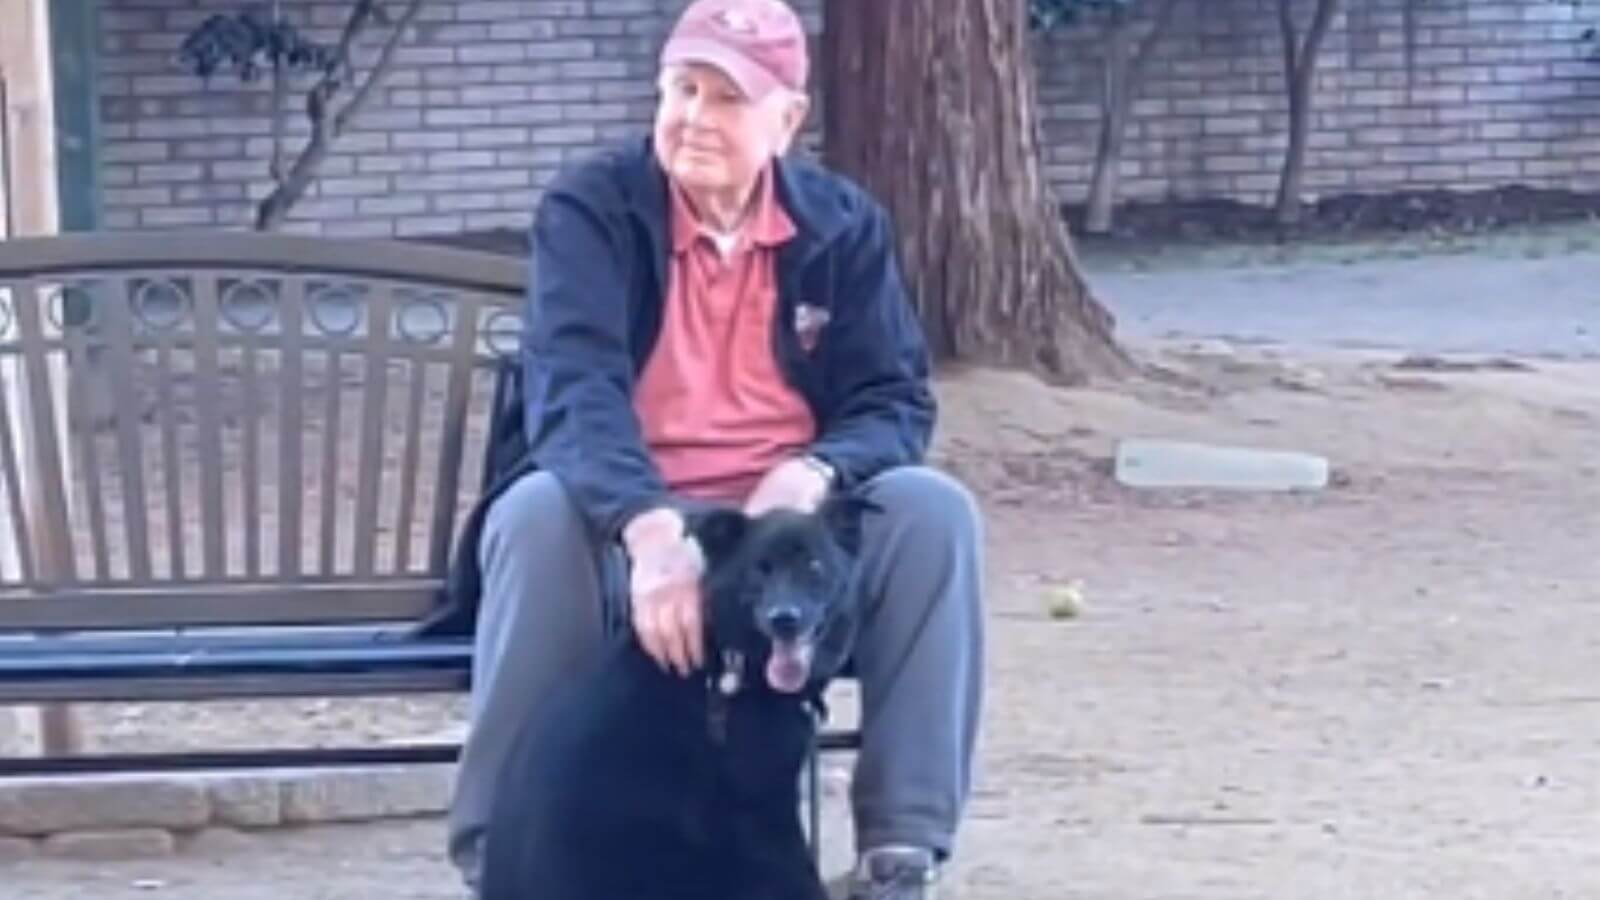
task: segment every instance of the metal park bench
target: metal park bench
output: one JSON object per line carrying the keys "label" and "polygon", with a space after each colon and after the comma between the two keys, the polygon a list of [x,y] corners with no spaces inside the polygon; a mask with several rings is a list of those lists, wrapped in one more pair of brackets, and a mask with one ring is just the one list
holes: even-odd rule
{"label": "metal park bench", "polygon": [[[457,533],[472,502],[506,463],[503,407],[511,392],[526,266],[503,255],[420,244],[237,233],[76,235],[0,242],[0,705],[461,692],[471,684],[471,635],[432,635],[416,626],[438,609]],[[453,761],[458,745],[430,744],[0,757],[0,774]],[[820,749],[851,749],[855,733],[831,732],[819,736]],[[811,805],[815,828],[816,771],[813,753]]]}

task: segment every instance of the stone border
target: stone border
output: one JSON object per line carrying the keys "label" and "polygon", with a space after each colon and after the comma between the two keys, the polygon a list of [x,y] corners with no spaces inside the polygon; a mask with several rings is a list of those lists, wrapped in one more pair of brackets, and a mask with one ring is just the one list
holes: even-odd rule
{"label": "stone border", "polygon": [[75,859],[135,858],[170,854],[197,840],[222,845],[224,836],[268,828],[439,815],[446,812],[453,788],[454,765],[422,765],[333,768],[55,776],[0,780],[0,864],[39,855]]}

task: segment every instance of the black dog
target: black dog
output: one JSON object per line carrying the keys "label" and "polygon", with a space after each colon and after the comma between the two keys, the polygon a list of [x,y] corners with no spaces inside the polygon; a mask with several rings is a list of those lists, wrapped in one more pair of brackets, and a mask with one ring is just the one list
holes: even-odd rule
{"label": "black dog", "polygon": [[814,735],[813,707],[853,650],[856,621],[855,558],[866,500],[831,499],[816,515],[778,510],[752,519],[727,509],[698,514],[689,523],[706,556],[707,669],[690,679],[662,670],[628,632],[609,650],[598,670],[583,675],[524,728],[503,772],[486,838],[482,900],[827,900],[808,853],[799,817],[799,776]]}

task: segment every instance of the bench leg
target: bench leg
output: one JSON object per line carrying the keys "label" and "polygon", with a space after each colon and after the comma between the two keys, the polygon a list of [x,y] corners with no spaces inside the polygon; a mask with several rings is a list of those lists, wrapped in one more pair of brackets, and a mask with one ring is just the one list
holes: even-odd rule
{"label": "bench leg", "polygon": [[81,724],[72,706],[64,704],[51,704],[39,708],[41,739],[44,754],[48,756],[74,755],[80,752],[83,746]]}
{"label": "bench leg", "polygon": [[82,747],[81,730],[72,706],[64,704],[49,704],[41,706],[13,707],[0,707],[0,756],[8,755],[17,757],[60,756],[77,754]]}

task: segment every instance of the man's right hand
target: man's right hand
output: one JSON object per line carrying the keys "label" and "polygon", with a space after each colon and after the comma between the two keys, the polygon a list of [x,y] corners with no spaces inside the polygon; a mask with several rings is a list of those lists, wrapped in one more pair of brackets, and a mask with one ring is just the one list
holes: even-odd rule
{"label": "man's right hand", "polygon": [[630,599],[632,626],[643,648],[658,664],[685,677],[703,665],[702,605],[700,582],[705,563],[697,543],[686,532],[682,515],[670,508],[658,508],[636,516],[622,533],[631,562]]}

